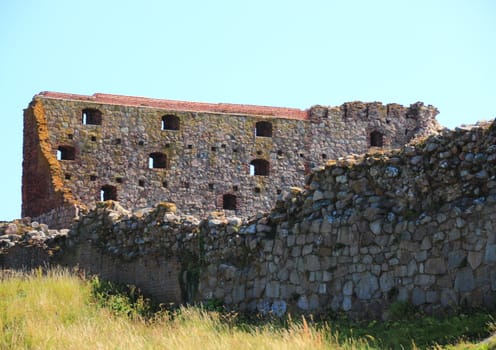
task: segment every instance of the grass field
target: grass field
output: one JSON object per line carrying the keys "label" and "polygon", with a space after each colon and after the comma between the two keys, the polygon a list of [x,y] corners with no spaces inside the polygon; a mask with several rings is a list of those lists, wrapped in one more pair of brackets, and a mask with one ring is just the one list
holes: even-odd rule
{"label": "grass field", "polygon": [[85,279],[64,270],[55,270],[44,273],[38,270],[26,274],[3,272],[0,276],[0,349],[190,349],[198,350],[219,349],[419,349],[423,348],[478,349],[494,349],[496,343],[477,343],[482,339],[490,335],[494,327],[491,314],[477,313],[442,319],[420,317],[412,311],[400,309],[405,319],[387,322],[372,322],[360,324],[345,320],[333,320],[314,322],[310,318],[296,317],[263,322],[256,319],[246,320],[235,314],[210,311],[193,307],[157,312],[142,298],[129,292],[123,293],[110,284],[94,279]]}

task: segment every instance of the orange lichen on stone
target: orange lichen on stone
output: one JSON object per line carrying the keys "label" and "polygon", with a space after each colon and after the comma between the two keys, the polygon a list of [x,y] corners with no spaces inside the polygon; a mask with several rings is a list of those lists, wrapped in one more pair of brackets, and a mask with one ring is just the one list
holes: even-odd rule
{"label": "orange lichen on stone", "polygon": [[167,212],[175,213],[177,210],[177,208],[175,204],[170,202],[159,202],[157,205],[158,208],[162,208],[163,209]]}
{"label": "orange lichen on stone", "polygon": [[61,194],[64,204],[78,205],[78,203],[68,188],[64,186],[62,170],[54,152],[53,151],[49,141],[49,134],[45,112],[42,102],[39,100],[35,100],[33,108],[33,113],[38,130],[39,144],[41,153],[48,163],[49,167],[51,182],[55,193]]}

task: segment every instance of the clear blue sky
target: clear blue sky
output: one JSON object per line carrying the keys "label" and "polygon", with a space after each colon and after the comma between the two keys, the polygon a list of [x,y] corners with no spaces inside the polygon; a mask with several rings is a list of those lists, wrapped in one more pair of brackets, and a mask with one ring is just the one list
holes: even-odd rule
{"label": "clear blue sky", "polygon": [[496,118],[496,0],[393,0],[389,1],[327,0],[172,1],[38,0],[0,0],[0,114],[2,165],[0,187],[0,221],[20,217],[22,146],[22,111],[36,93],[47,90],[83,94],[98,92],[197,101],[239,103],[307,108],[314,104],[337,105],[352,100],[394,102],[408,105],[420,100],[438,107],[441,113],[437,119],[447,127]]}

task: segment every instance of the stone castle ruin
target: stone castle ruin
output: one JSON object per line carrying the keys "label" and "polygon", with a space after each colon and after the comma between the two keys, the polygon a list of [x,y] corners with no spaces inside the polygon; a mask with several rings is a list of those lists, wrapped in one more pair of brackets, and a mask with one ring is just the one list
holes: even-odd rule
{"label": "stone castle ruin", "polygon": [[283,315],[287,312],[322,313],[343,313],[352,317],[387,318],[391,304],[402,301],[429,313],[455,312],[465,307],[496,308],[496,121],[450,130],[438,130],[435,108],[418,103],[407,107],[355,102],[336,107],[315,106],[307,110],[237,105],[193,103],[98,94],[85,96],[45,92],[35,96],[24,115],[23,215],[33,217],[0,224],[0,265],[3,269],[54,265],[77,266],[111,281],[137,285],[145,294],[163,303],[220,302],[228,309]]}
{"label": "stone castle ruin", "polygon": [[42,92],[34,97],[24,114],[24,153],[22,198],[22,215],[36,218],[55,227],[66,227],[79,212],[94,207],[97,202],[105,200],[118,200],[123,207],[131,210],[151,206],[162,201],[174,202],[182,213],[202,215],[215,210],[225,210],[232,214],[245,216],[268,210],[279,196],[287,194],[290,187],[301,186],[312,169],[328,161],[350,154],[367,152],[371,147],[398,148],[416,137],[427,135],[440,128],[435,119],[437,111],[434,107],[416,103],[407,108],[397,104],[366,103],[354,102],[335,107],[314,106],[307,110],[243,105],[196,103],[102,94],[87,96],[48,92]]}

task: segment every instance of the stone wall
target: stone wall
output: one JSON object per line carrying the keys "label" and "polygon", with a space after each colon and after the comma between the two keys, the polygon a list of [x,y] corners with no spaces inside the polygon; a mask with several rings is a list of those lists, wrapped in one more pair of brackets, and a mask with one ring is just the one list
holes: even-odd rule
{"label": "stone wall", "polygon": [[57,207],[36,217],[31,218],[33,221],[40,222],[44,223],[53,229],[61,229],[66,228],[71,226],[75,218],[78,218],[82,208],[77,205],[73,204],[65,204],[65,205]]}
{"label": "stone wall", "polygon": [[[125,208],[134,209],[150,206],[161,201],[175,202],[182,213],[201,215],[213,210],[227,209],[229,214],[245,216],[268,210],[279,196],[286,194],[291,186],[301,186],[310,170],[326,161],[350,154],[366,152],[373,145],[389,148],[402,146],[413,138],[432,133],[440,127],[435,120],[437,109],[417,103],[407,107],[391,104],[353,102],[337,107],[316,106],[306,111],[295,109],[239,105],[194,103],[98,94],[86,96],[52,93],[42,93],[34,97],[33,101],[25,111],[23,181],[23,215],[36,217],[58,207],[67,205],[94,206],[101,198],[103,189],[107,198],[117,199]],[[163,121],[164,116],[173,118],[171,123]],[[255,175],[249,165],[255,161]],[[150,169],[150,156],[156,160]]]}
{"label": "stone wall", "polygon": [[64,245],[66,236],[69,231],[68,229],[55,230],[49,229],[48,225],[32,221],[28,218],[11,222],[0,222],[0,267],[10,269],[30,269],[50,264],[55,253],[60,249],[60,245]]}
{"label": "stone wall", "polygon": [[[331,161],[306,177],[306,189],[292,188],[288,196],[277,201],[271,211],[248,220],[215,212],[204,220],[175,212],[175,204],[161,203],[154,207],[131,212],[112,201],[99,203],[96,208],[75,222],[52,261],[80,267],[113,280],[136,284],[144,291],[164,302],[220,300],[228,308],[280,314],[289,311],[312,312],[343,312],[352,317],[387,317],[388,306],[395,301],[409,302],[427,312],[453,311],[460,307],[495,307],[496,282],[496,122],[478,127],[446,131],[395,151],[378,152]],[[3,254],[20,254],[11,242]]]}

